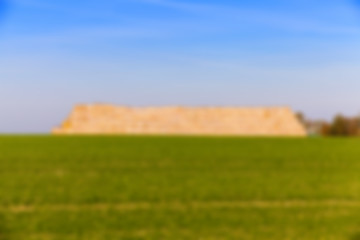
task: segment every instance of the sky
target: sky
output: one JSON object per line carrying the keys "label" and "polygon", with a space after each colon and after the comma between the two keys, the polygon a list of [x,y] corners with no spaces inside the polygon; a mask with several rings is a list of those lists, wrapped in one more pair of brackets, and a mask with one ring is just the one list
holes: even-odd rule
{"label": "sky", "polygon": [[360,1],[345,0],[183,0],[0,0],[0,133],[46,133],[65,119],[76,103],[104,103],[133,106],[162,106],[173,105],[196,106],[288,106],[314,119],[328,119],[340,112],[347,115],[360,115]]}

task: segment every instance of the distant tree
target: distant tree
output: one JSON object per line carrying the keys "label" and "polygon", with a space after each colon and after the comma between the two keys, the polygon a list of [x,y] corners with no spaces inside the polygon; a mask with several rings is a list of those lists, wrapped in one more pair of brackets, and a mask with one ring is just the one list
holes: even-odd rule
{"label": "distant tree", "polygon": [[331,135],[331,124],[327,123],[328,122],[323,122],[320,129],[320,135],[323,136],[327,136]]}
{"label": "distant tree", "polygon": [[359,119],[357,118],[350,118],[352,119],[347,119],[347,135],[350,136],[358,136],[359,134]]}
{"label": "distant tree", "polygon": [[359,135],[360,119],[358,118],[347,118],[341,115],[337,115],[334,119],[330,127],[330,135],[339,136],[357,136]]}
{"label": "distant tree", "polygon": [[346,136],[348,135],[346,119],[341,115],[337,115],[333,120],[333,121],[330,128],[330,134],[334,136]]}
{"label": "distant tree", "polygon": [[312,136],[360,136],[360,117],[346,117],[340,114],[335,116],[331,122],[323,121],[315,121],[306,119],[302,112],[297,112],[296,115],[297,119],[302,123],[307,130],[308,134]]}
{"label": "distant tree", "polygon": [[306,119],[304,114],[302,112],[298,112],[295,114],[297,118],[301,123],[305,124],[306,123]]}

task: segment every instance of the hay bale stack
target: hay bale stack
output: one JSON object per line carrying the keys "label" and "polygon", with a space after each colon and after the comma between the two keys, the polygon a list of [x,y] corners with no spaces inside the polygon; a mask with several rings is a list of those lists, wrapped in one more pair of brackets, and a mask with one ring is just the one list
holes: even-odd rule
{"label": "hay bale stack", "polygon": [[141,134],[164,135],[228,135],[251,136],[306,136],[306,132],[304,128],[290,109],[286,107],[250,108],[226,107],[148,107],[142,108],[124,107],[120,107],[109,105],[95,104],[97,105],[80,105],[76,106],[67,120],[59,127],[53,130],[53,134]]}

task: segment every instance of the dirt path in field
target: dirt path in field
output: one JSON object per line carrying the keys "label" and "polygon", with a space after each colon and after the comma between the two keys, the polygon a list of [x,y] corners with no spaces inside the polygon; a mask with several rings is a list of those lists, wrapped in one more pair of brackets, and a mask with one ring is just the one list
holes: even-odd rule
{"label": "dirt path in field", "polygon": [[87,204],[74,204],[30,205],[13,205],[0,207],[0,211],[15,212],[13,213],[40,211],[85,211],[87,210],[102,211],[112,210],[123,211],[146,210],[155,209],[188,210],[195,209],[210,209],[243,208],[256,208],[260,209],[275,208],[300,208],[323,207],[360,207],[360,201],[342,200],[307,201],[305,200],[293,200],[289,201],[241,201],[227,202],[223,201],[205,202],[198,201],[190,202],[172,202],[152,203],[148,202],[126,203],[119,203],[115,204],[109,203]]}

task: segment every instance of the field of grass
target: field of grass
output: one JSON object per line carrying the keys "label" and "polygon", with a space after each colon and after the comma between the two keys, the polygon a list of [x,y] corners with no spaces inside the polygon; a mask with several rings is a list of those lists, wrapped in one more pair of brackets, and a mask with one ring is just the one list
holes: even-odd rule
{"label": "field of grass", "polygon": [[311,240],[333,239],[360,240],[360,139],[284,139],[176,137],[96,137],[2,136],[0,140],[0,240],[117,240],[122,239],[220,240],[224,239]]}

